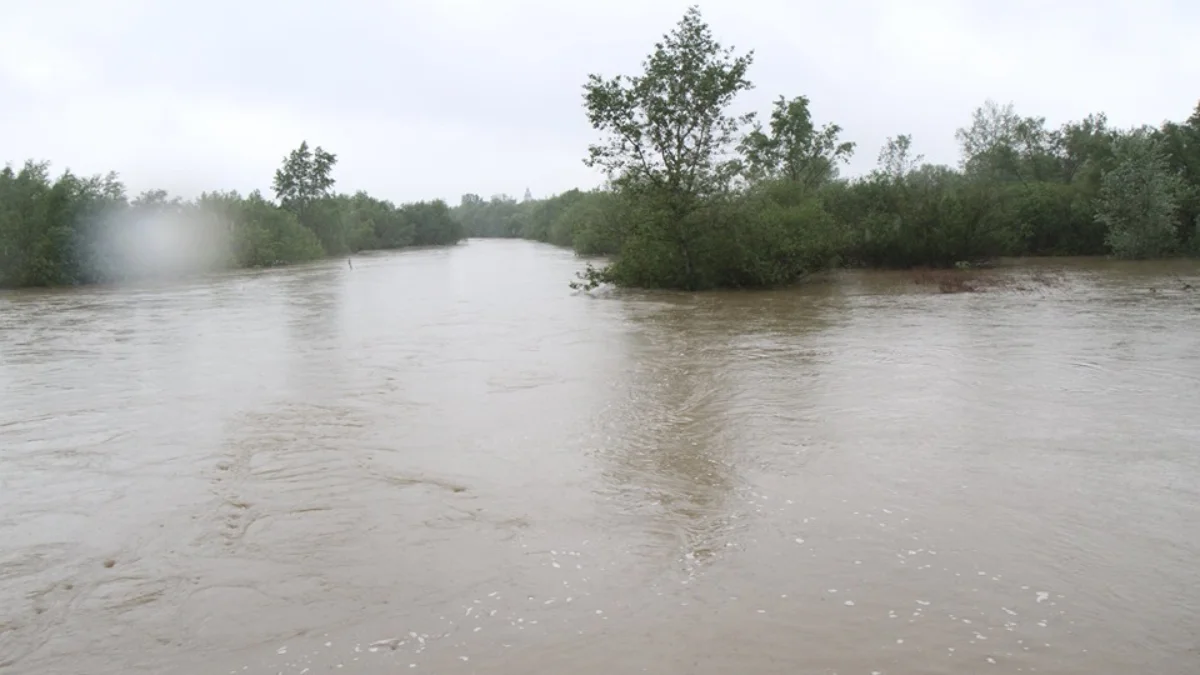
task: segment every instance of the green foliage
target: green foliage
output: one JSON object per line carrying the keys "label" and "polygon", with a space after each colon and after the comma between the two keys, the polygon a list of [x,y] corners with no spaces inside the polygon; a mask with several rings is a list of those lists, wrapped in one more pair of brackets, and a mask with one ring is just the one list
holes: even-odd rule
{"label": "green foliage", "polygon": [[364,250],[453,244],[464,237],[517,237],[571,247],[580,255],[608,258],[588,268],[572,286],[589,289],[601,284],[672,289],[751,288],[786,284],[833,265],[967,267],[1003,255],[1103,255],[1146,257],[1200,253],[1200,104],[1185,121],[1132,130],[1115,130],[1100,113],[1050,129],[1042,117],[1022,117],[1012,105],[986,101],[955,134],[962,152],[958,167],[926,164],[907,134],[887,139],[875,170],[864,176],[842,178],[838,171],[856,149],[836,123],[815,125],[807,96],[778,97],[764,126],[732,110],[739,94],[753,87],[748,75],[754,52],[739,55],[717,41],[694,6],[652,50],[636,76],[587,77],[583,103],[588,120],[601,137],[583,160],[608,179],[600,190],[571,190],[543,199],[465,194],[454,208],[438,200],[399,205],[367,195],[335,193],[336,155],[304,142],[285,157],[272,182],[275,203],[258,194],[211,192],[190,203],[152,189],[129,201],[116,174],[84,178],[67,171],[55,179],[44,162],[0,169],[0,287],[68,285],[215,269],[280,265]]}
{"label": "green foliage", "polygon": [[1097,203],[1096,219],[1108,227],[1106,240],[1115,255],[1126,258],[1146,258],[1166,255],[1175,251],[1179,244],[1179,198],[1185,188],[1183,178],[1171,169],[1161,143],[1149,129],[1140,129],[1115,141],[1114,152],[1117,163],[1115,168],[1104,175],[1100,196]]}
{"label": "green foliage", "polygon": [[828,124],[819,130],[815,128],[809,109],[809,99],[803,96],[788,100],[781,96],[774,104],[768,132],[764,132],[760,124],[743,139],[740,149],[746,157],[748,176],[759,179],[780,178],[815,189],[838,176],[838,164],[848,161],[853,154],[854,143],[837,141],[842,128],[835,124]]}
{"label": "green foliage", "polygon": [[421,202],[398,207],[362,193],[341,196],[332,192],[335,155],[303,144],[286,158],[273,183],[281,204],[271,203],[256,191],[245,198],[235,192],[208,192],[191,202],[171,197],[163,190],[149,190],[129,202],[115,173],[82,179],[68,171],[52,180],[48,164],[29,161],[18,171],[7,165],[0,173],[0,287],[72,285],[204,272],[230,267],[262,267],[288,264],[359,250],[457,243],[463,236],[463,227],[443,201]]}
{"label": "green foliage", "polygon": [[265,199],[256,191],[245,199],[235,192],[223,193],[205,193],[196,201],[198,209],[213,217],[213,224],[231,233],[227,264],[239,267],[264,267],[282,265],[316,259],[324,255],[320,242],[312,231],[302,226],[292,212],[277,207]]}
{"label": "green foliage", "polygon": [[288,154],[285,158],[282,166],[276,171],[272,187],[281,206],[299,216],[311,203],[330,197],[335,181],[332,177],[332,170],[336,163],[336,155],[325,151],[319,146],[314,149],[309,148],[307,141],[303,141],[299,147]]}
{"label": "green foliage", "polygon": [[[613,257],[608,265],[588,268],[572,286],[585,289],[608,282],[624,286],[673,288],[754,287],[784,284],[831,265],[967,267],[1004,255],[1163,255],[1200,248],[1200,160],[1200,105],[1186,123],[1167,123],[1154,133],[1114,131],[1102,113],[1049,130],[1043,118],[1019,116],[1012,105],[986,101],[956,134],[963,156],[958,168],[925,164],[907,134],[887,139],[876,170],[865,176],[841,180],[836,170],[855,148],[841,140],[838,124],[814,125],[806,96],[777,99],[766,128],[756,124],[734,150],[729,145],[750,116],[727,113],[737,93],[751,87],[746,75],[751,61],[720,47],[694,7],[656,47],[639,76],[608,79],[592,76],[585,87],[588,119],[607,141],[591,147],[587,163],[603,170],[609,182],[604,190],[520,203],[503,196],[487,203],[469,194],[455,211],[470,233],[480,236],[518,236],[572,246],[581,254],[604,253]],[[1144,153],[1146,139],[1153,139],[1156,152]]]}
{"label": "green foliage", "polygon": [[48,163],[28,161],[19,172],[7,166],[0,174],[0,286],[43,286],[70,285],[101,280],[97,273],[98,263],[95,243],[99,239],[100,227],[111,211],[125,206],[124,188],[114,175],[81,178],[67,171],[56,180],[51,181]]}
{"label": "green foliage", "polygon": [[592,74],[585,86],[585,106],[591,126],[606,135],[605,142],[590,146],[586,164],[602,169],[619,191],[641,202],[633,211],[629,229],[611,276],[629,284],[696,289],[710,284],[716,270],[710,268],[717,224],[713,217],[739,171],[741,162],[730,154],[739,132],[753,115],[734,116],[727,111],[739,93],[753,87],[746,77],[753,53],[738,56],[715,40],[697,8],[692,7],[645,61],[642,75],[606,79]]}
{"label": "green foliage", "polygon": [[413,226],[413,244],[419,246],[441,245],[452,244],[463,238],[463,227],[452,217],[449,207],[441,199],[429,202],[420,202],[406,205],[401,208],[401,213]]}

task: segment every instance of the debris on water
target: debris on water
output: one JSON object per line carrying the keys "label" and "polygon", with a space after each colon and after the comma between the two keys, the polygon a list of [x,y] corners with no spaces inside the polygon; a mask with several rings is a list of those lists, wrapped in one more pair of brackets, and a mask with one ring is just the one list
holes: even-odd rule
{"label": "debris on water", "polygon": [[848,600],[843,603],[847,606],[854,606],[855,602],[852,600]]}
{"label": "debris on water", "polygon": [[802,544],[804,543],[804,539],[799,537],[795,539],[795,542],[798,544]]}
{"label": "debris on water", "polygon": [[278,648],[276,652],[279,655],[283,655],[287,653],[287,647],[285,646],[281,646],[283,647]]}
{"label": "debris on water", "polygon": [[400,637],[380,640],[374,642],[369,645],[369,649],[376,650],[383,647],[386,647],[393,650],[397,649],[404,642]]}
{"label": "debris on water", "polygon": [[1040,603],[1049,599],[1049,592],[1039,591],[1036,594],[1036,602]]}

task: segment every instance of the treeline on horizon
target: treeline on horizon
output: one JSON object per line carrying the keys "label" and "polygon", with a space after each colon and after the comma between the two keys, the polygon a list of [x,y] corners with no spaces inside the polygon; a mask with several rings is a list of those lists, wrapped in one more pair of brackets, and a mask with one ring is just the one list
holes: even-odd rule
{"label": "treeline on horizon", "polygon": [[[840,170],[858,149],[835,123],[816,124],[805,96],[779,97],[766,120],[733,112],[738,94],[754,87],[748,76],[754,55],[722,46],[693,6],[645,59],[641,74],[608,78],[590,74],[584,88],[584,112],[602,140],[588,148],[585,163],[604,172],[602,188],[571,191],[544,199],[465,195],[453,209],[440,200],[399,205],[364,194],[337,194],[332,173],[337,156],[304,143],[288,155],[274,177],[272,197],[212,191],[188,203],[154,190],[129,199],[116,174],[83,178],[68,171],[53,179],[45,162],[0,170],[0,287],[71,285],[218,268],[272,266],[365,250],[454,243],[465,237],[525,238],[574,248],[581,255],[607,255],[609,264],[588,268],[572,286],[589,289],[603,283],[637,287],[689,289],[766,287],[784,284],[833,266],[890,267],[967,267],[999,256],[1092,255],[1145,258],[1200,254],[1200,104],[1185,121],[1125,129],[1113,127],[1102,112],[1051,129],[1042,117],[1022,117],[1010,106],[987,101],[956,134],[962,153],[958,166],[932,165],[914,152],[912,137],[898,133],[879,151],[877,168],[862,177],[842,177]],[[182,250],[207,254],[161,261]]]}
{"label": "treeline on horizon", "polygon": [[766,124],[729,112],[738,94],[753,87],[748,76],[754,53],[739,55],[717,42],[694,6],[645,60],[642,74],[609,78],[592,75],[585,86],[585,106],[591,124],[605,139],[590,148],[586,162],[606,172],[606,186],[592,191],[574,190],[543,200],[466,195],[453,211],[471,237],[520,237],[573,247],[578,253],[613,255],[611,265],[589,269],[576,286],[591,287],[606,282],[628,286],[690,289],[773,286],[831,266],[900,267],[967,266],[1001,256],[1112,255],[1123,258],[1150,258],[1200,253],[1200,104],[1186,121],[1128,129],[1115,129],[1101,112],[1053,130],[1042,117],[1020,117],[1011,106],[987,101],[956,134],[963,155],[959,167],[926,163],[907,134],[896,135],[879,151],[877,167],[864,177],[842,178],[838,170],[859,148],[842,139],[842,128],[833,122],[817,126],[805,96],[777,99]]}
{"label": "treeline on horizon", "polygon": [[217,269],[278,266],[365,250],[451,244],[464,238],[462,227],[445,202],[438,200],[398,205],[358,192],[352,195],[334,192],[336,155],[304,142],[285,157],[273,180],[274,201],[255,191],[246,196],[235,192],[208,192],[191,201],[172,198],[163,190],[150,190],[130,199],[116,174],[81,178],[68,170],[53,179],[47,162],[27,161],[19,170],[7,165],[0,173],[0,287],[56,286],[124,281],[138,278],[212,271]]}

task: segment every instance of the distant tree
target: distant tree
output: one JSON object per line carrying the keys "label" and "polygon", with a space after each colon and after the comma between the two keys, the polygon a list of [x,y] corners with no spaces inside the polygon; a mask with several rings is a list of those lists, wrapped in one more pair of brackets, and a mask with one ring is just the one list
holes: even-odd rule
{"label": "distant tree", "polygon": [[839,142],[838,137],[842,130],[837,124],[828,124],[820,129],[815,128],[809,108],[809,98],[801,96],[788,101],[782,95],[774,104],[767,132],[759,125],[743,139],[741,148],[746,157],[750,176],[757,178],[780,178],[814,188],[837,177],[838,165],[849,160],[856,144],[849,142]]}
{"label": "distant tree", "polygon": [[332,176],[332,170],[337,161],[336,155],[325,151],[319,146],[312,150],[304,140],[298,148],[292,151],[284,158],[283,165],[276,171],[273,183],[273,189],[280,205],[300,216],[305,208],[313,202],[330,196],[335,182]]}
{"label": "distant tree", "polygon": [[916,170],[924,160],[924,155],[912,155],[911,150],[912,139],[910,135],[902,134],[894,138],[889,137],[878,155],[878,165],[877,172],[881,175],[892,180],[901,180]]}

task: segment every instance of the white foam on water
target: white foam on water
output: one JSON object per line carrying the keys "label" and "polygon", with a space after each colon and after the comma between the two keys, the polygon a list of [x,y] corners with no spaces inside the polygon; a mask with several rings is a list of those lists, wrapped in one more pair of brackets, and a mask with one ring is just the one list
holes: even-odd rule
{"label": "white foam on water", "polygon": [[847,606],[854,606],[855,602],[852,600],[848,600],[843,603]]}
{"label": "white foam on water", "polygon": [[284,646],[277,649],[276,653],[280,655],[286,654],[287,652],[287,648],[288,647]]}
{"label": "white foam on water", "polygon": [[1039,591],[1036,594],[1036,602],[1040,603],[1049,599],[1049,592]]}

